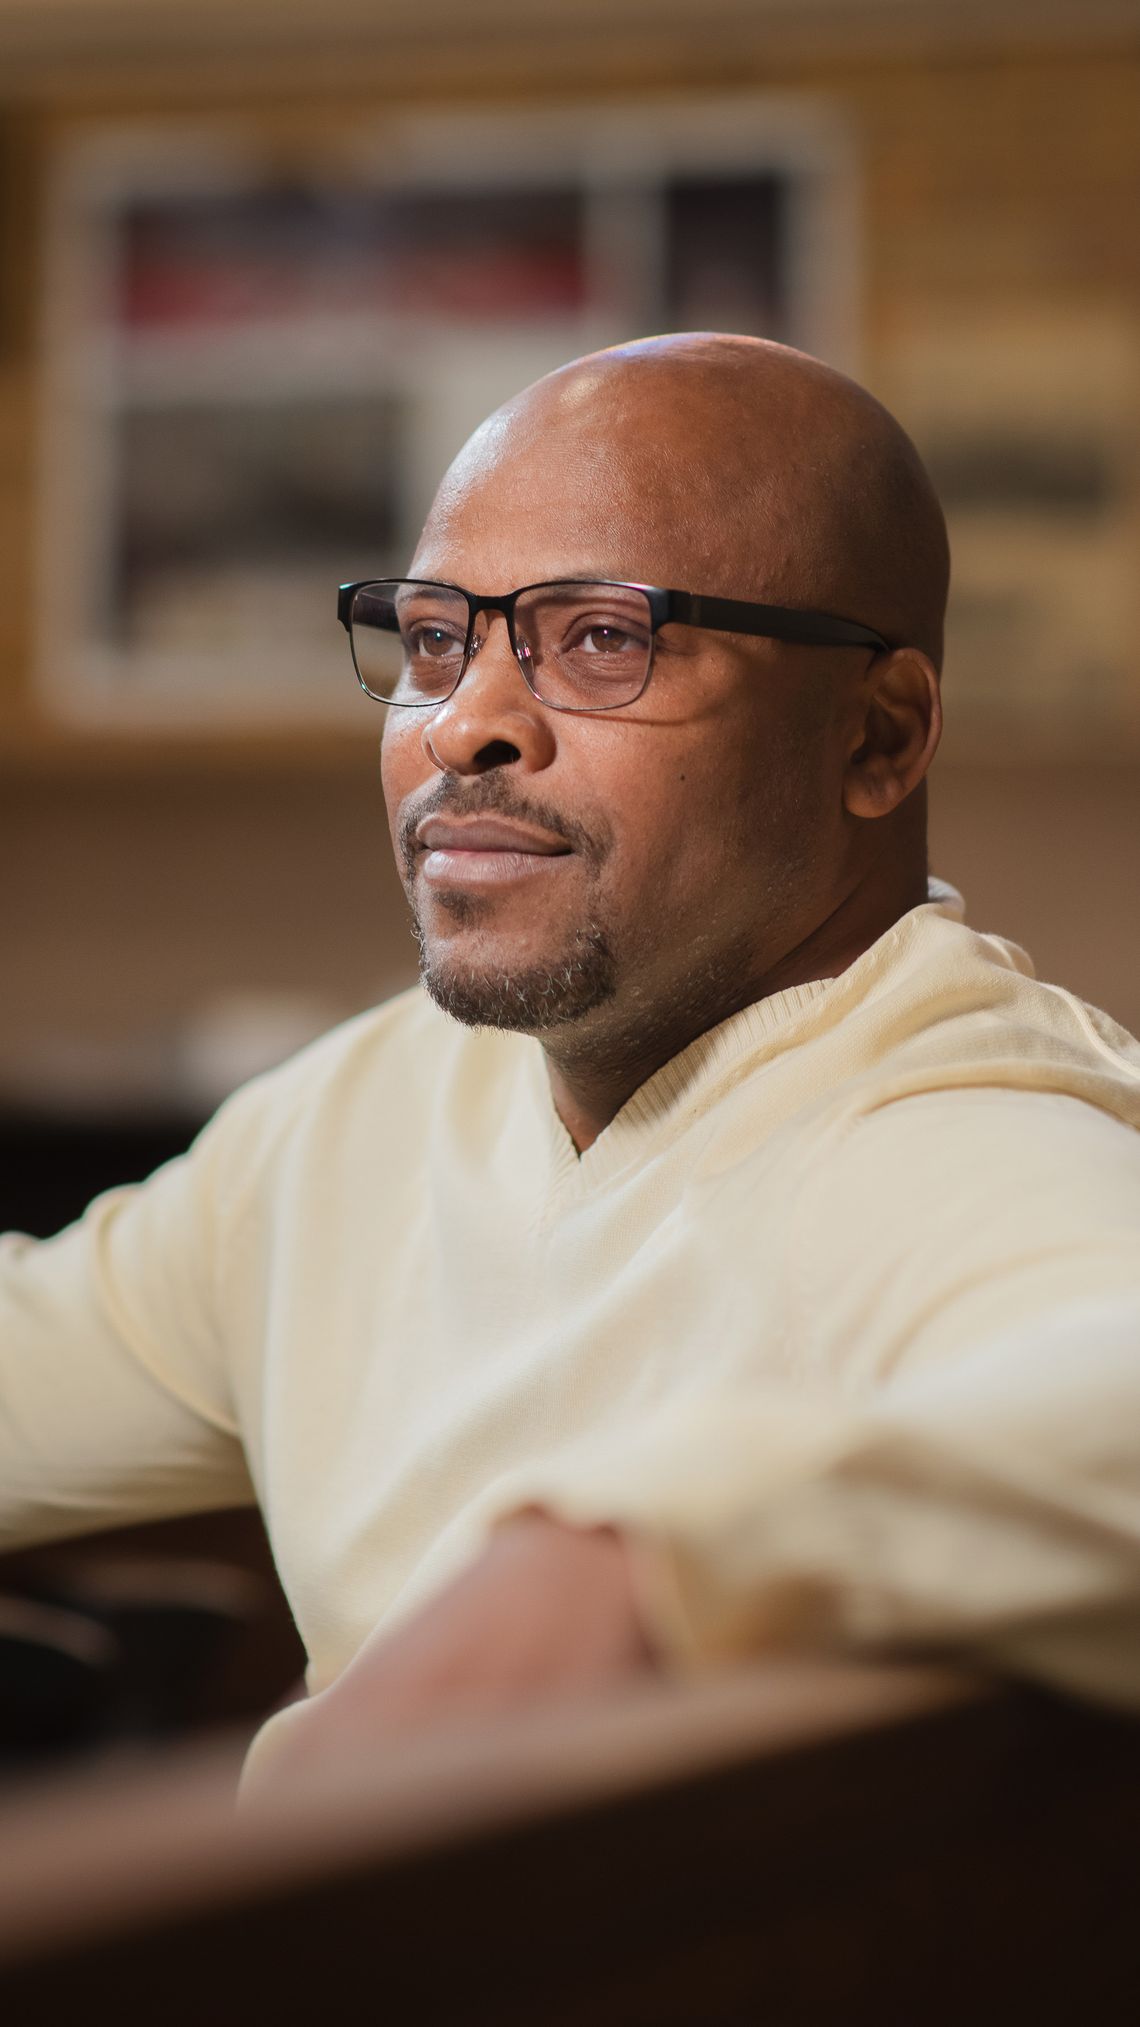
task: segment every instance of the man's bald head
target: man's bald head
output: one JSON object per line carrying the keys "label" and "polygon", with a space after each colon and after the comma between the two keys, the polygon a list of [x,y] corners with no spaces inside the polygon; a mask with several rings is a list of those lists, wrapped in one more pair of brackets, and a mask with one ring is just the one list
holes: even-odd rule
{"label": "man's bald head", "polygon": [[[502,407],[470,439],[441,485],[433,520],[492,472],[507,483],[512,463],[533,485],[534,453],[545,452],[548,487],[558,488],[561,470],[571,462],[577,478],[577,517],[594,512],[617,487],[624,496],[630,531],[626,553],[592,557],[591,567],[664,579],[663,544],[677,553],[669,580],[679,588],[827,611],[863,621],[896,645],[917,645],[940,667],[949,561],[945,522],[915,445],[885,408],[857,384],[814,358],[768,340],[690,332],[642,340],[578,359],[535,383]],[[582,469],[593,472],[594,486],[582,488]],[[573,528],[575,503],[567,500],[567,524]]]}

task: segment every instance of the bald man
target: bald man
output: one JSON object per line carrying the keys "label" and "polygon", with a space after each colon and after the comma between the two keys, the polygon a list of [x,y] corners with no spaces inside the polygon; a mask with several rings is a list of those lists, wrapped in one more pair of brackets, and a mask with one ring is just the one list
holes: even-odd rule
{"label": "bald man", "polygon": [[256,1498],[310,1656],[310,1698],[272,1722],[254,1755],[251,1784],[378,1750],[411,1727],[791,1645],[835,1652],[935,1648],[1140,1705],[1140,1046],[1102,1014],[1036,979],[1024,951],[967,927],[961,896],[927,874],[924,781],[938,744],[947,547],[942,515],[915,449],[877,401],[818,361],[762,341],[695,334],[618,347],[551,374],[487,420],[445,475],[406,578],[343,586],[339,603],[361,685],[384,707],[381,774],[421,955],[423,988],[349,1024],[228,1102],[189,1153],[139,1189],[113,1193],[53,1243],[12,1243],[0,1277],[0,1521],[9,1540]]}
{"label": "bald man", "polygon": [[[864,391],[813,360],[770,343],[712,336],[652,341],[595,356],[544,379],[477,430],[441,485],[409,574],[487,590],[551,579],[625,578],[729,600],[871,618],[894,652],[765,638],[780,616],[737,614],[736,627],[667,623],[652,636],[652,684],[626,708],[554,712],[526,694],[505,628],[476,626],[470,672],[437,707],[391,710],[383,733],[383,780],[398,858],[405,872],[429,992],[458,1019],[542,1034],[556,1109],[581,1153],[655,1070],[720,1021],[784,988],[840,972],[927,891],[923,782],[942,726],[937,675],[949,561],[942,515],[917,455],[900,427]],[[421,830],[433,818],[479,810],[531,824],[574,849],[531,860],[532,880],[495,878],[477,855],[424,851]],[[646,614],[633,602],[608,614],[637,631],[637,674]]]}

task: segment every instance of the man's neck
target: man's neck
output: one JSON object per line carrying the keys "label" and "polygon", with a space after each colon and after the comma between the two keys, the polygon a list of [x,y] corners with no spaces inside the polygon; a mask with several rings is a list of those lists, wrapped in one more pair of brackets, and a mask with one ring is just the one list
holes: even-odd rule
{"label": "man's neck", "polygon": [[642,1004],[635,1023],[625,1030],[611,1018],[587,1032],[574,1030],[543,1040],[553,1103],[579,1154],[586,1152],[642,1084],[693,1042],[740,1010],[795,986],[838,975],[848,968],[906,912],[928,899],[925,869],[891,883],[891,892],[870,895],[865,886],[857,886],[804,938],[773,962],[749,965],[747,961],[728,966],[728,978],[707,996],[678,994],[661,1020],[649,1018]]}

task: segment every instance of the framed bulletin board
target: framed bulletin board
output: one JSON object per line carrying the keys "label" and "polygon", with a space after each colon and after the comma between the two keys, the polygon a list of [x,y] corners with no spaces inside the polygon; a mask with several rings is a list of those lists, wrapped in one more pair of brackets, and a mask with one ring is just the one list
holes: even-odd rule
{"label": "framed bulletin board", "polygon": [[659,329],[726,327],[789,340],[856,370],[858,235],[850,143],[834,116],[806,102],[754,99],[724,103],[402,117],[360,126],[336,142],[299,137],[287,159],[240,126],[95,132],[60,159],[50,201],[45,319],[44,473],[35,685],[44,711],[75,726],[171,732],[344,722],[359,706],[333,607],[338,580],[405,569],[438,476],[481,416],[528,381],[575,354]]}

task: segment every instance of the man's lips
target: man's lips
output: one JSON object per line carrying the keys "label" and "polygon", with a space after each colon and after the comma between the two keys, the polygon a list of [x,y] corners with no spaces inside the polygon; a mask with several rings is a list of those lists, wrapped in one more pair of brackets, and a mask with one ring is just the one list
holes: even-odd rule
{"label": "man's lips", "polygon": [[436,816],[425,819],[415,830],[415,843],[422,856],[418,867],[427,882],[442,885],[500,883],[551,869],[552,862],[571,856],[573,849],[564,837],[508,819],[490,815],[467,818]]}
{"label": "man's lips", "polygon": [[565,838],[507,819],[488,815],[469,818],[428,817],[417,827],[416,842],[428,850],[450,850],[532,852],[547,856],[564,854],[571,849]]}

